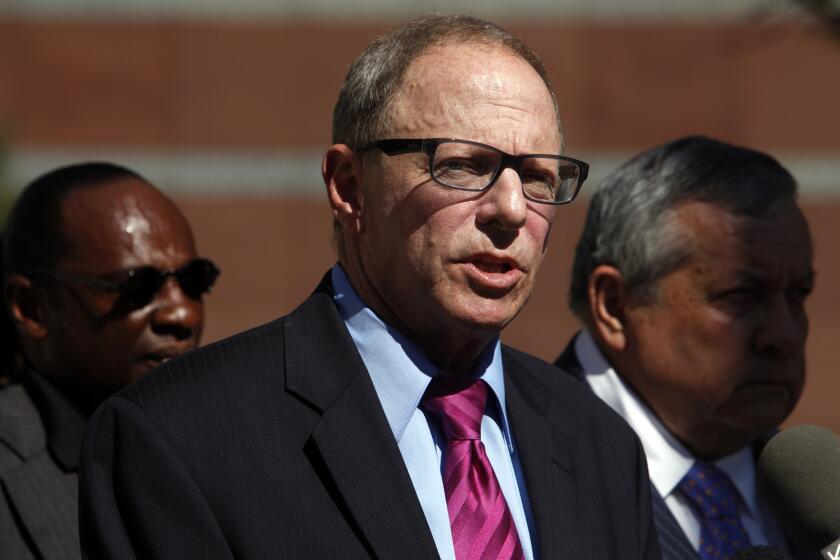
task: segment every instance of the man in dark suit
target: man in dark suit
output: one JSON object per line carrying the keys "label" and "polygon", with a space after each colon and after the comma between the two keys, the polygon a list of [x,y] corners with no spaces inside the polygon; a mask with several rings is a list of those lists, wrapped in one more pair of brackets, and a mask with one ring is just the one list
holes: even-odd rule
{"label": "man in dark suit", "polygon": [[[153,369],[164,360],[197,346],[204,318],[201,297],[212,270],[196,258],[192,235],[185,219],[171,201],[135,173],[113,164],[93,163],[68,166],[42,176],[24,190],[11,211],[3,239],[5,304],[1,318],[4,323],[2,362],[12,382],[0,389],[0,558],[6,560],[79,558],[77,486],[80,454],[86,420],[107,396]],[[163,271],[177,270],[173,279],[146,267]]]}
{"label": "man in dark suit", "polygon": [[560,155],[562,144],[556,105],[539,58],[520,41],[492,24],[462,16],[434,16],[413,21],[375,40],[351,67],[334,112],[333,145],[326,152],[322,169],[334,218],[339,261],[309,298],[288,316],[171,362],[145,380],[109,401],[91,421],[81,480],[82,549],[92,558],[603,558],[658,558],[643,453],[631,429],[574,381],[557,376],[551,365],[500,344],[499,333],[525,305],[540,266],[556,207],[572,200],[586,175],[586,163]]}
{"label": "man in dark suit", "polygon": [[591,200],[584,229],[576,251],[569,304],[585,326],[555,363],[581,378],[635,429],[645,448],[653,488],[654,515],[665,559],[724,558],[751,544],[789,547],[779,526],[756,490],[755,472],[756,446],[789,414],[800,396],[804,378],[804,346],[808,324],[803,303],[813,287],[812,250],[807,223],[796,203],[795,179],[777,162],[765,154],[701,137],[686,137],[638,154],[606,179]]}

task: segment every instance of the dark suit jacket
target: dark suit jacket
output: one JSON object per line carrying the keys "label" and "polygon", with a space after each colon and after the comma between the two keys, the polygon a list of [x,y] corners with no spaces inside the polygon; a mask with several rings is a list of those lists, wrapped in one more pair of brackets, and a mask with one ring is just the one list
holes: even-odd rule
{"label": "dark suit jacket", "polygon": [[74,469],[64,469],[48,451],[46,430],[41,414],[29,394],[20,383],[14,383],[0,390],[0,557],[4,560],[44,558],[45,560],[80,558],[77,516],[77,475]]}
{"label": "dark suit jacket", "polygon": [[[178,358],[108,401],[92,418],[84,448],[81,476],[82,549],[89,558],[374,558],[428,559],[437,557],[434,541],[369,376],[332,299],[327,279],[307,301],[286,317]],[[557,375],[553,366],[507,347],[503,351],[508,412],[534,514],[536,547],[544,559],[659,558],[643,452],[631,429],[573,379]]]}
{"label": "dark suit jacket", "polygon": [[[674,517],[663,498],[651,482],[651,498],[653,514],[664,560],[700,560],[700,556],[694,549]],[[556,366],[564,370],[586,385],[585,374],[576,353],[574,345],[577,334],[567,345],[555,362]],[[806,558],[801,546],[789,540],[789,545],[795,558]],[[757,456],[772,434],[768,434],[754,443],[755,454]]]}

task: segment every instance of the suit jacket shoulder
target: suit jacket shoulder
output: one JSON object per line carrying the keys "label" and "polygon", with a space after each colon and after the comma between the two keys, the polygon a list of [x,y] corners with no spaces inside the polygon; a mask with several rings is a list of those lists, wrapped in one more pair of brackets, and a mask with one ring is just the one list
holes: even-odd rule
{"label": "suit jacket shoulder", "polygon": [[91,419],[83,455],[80,508],[82,547],[89,556],[99,558],[370,558],[434,558],[437,552],[400,454],[366,370],[336,308],[327,284],[323,284],[297,309],[281,319],[177,358],[108,401]]}
{"label": "suit jacket shoulder", "polygon": [[[640,443],[636,434],[625,421],[572,374],[536,357],[509,347],[505,347],[506,354],[532,372],[535,377],[558,399],[556,406],[563,411],[563,415],[577,420],[579,427],[585,430],[603,431],[627,445],[634,447]],[[516,375],[515,368],[512,374]]]}
{"label": "suit jacket shoulder", "polygon": [[0,390],[0,474],[17,467],[24,461],[46,448],[46,436],[40,416],[34,404],[20,383],[13,383]]}

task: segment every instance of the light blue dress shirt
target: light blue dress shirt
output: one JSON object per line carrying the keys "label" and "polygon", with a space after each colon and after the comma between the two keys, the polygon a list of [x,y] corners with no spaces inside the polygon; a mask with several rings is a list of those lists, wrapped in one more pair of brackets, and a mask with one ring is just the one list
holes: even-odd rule
{"label": "light blue dress shirt", "polygon": [[[367,369],[411,479],[440,556],[444,560],[456,560],[442,478],[446,441],[436,422],[427,417],[418,405],[432,377],[443,374],[416,344],[383,322],[358,296],[340,265],[335,265],[331,272],[334,297],[344,321]],[[531,539],[533,520],[523,477],[506,415],[504,380],[500,345],[498,336],[480,359],[472,376],[483,379],[491,390],[481,428],[481,439],[512,515],[526,559],[534,559]]]}

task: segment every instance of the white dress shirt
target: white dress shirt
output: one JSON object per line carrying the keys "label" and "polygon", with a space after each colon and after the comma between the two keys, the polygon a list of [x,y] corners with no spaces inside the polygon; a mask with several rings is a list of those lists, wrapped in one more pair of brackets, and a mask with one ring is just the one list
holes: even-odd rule
{"label": "white dress shirt", "polygon": [[[590,334],[585,329],[576,338],[574,348],[586,380],[593,392],[625,419],[638,435],[645,450],[651,481],[669,508],[681,528],[695,549],[699,548],[701,526],[699,518],[690,504],[678,490],[678,484],[697,459],[665,427],[650,409],[617,374],[608,363]],[[772,545],[786,551],[787,547],[783,534],[776,521],[766,508],[760,505],[757,494],[755,474],[755,461],[752,448],[748,446],[731,455],[718,460],[714,464],[731,478],[740,496],[739,505],[739,515],[753,545]]]}
{"label": "white dress shirt", "polygon": [[[443,374],[416,344],[382,321],[358,296],[340,265],[332,268],[332,282],[335,301],[369,374],[403,459],[442,560],[455,560],[455,555],[442,477],[446,440],[436,421],[428,417],[418,405],[432,377]],[[522,473],[506,415],[504,380],[499,338],[485,352],[472,376],[483,379],[489,387],[487,404],[481,427],[481,439],[514,521],[525,557],[530,560],[534,558],[532,543],[533,520]]]}

